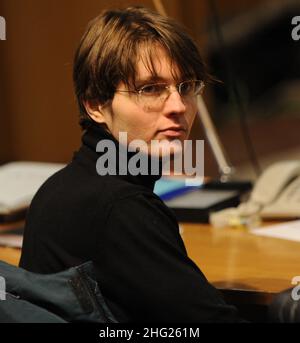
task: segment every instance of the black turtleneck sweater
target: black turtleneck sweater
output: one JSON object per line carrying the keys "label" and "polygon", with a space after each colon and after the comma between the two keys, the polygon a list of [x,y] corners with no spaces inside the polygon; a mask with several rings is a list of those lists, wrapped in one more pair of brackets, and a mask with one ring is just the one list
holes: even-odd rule
{"label": "black turtleneck sweater", "polygon": [[102,139],[111,139],[118,148],[118,142],[103,129],[94,125],[83,135],[81,148],[74,156],[73,161],[63,169],[48,179],[39,190],[32,202],[27,216],[22,254],[20,266],[28,270],[39,273],[54,273],[90,260],[94,262],[99,286],[113,313],[120,322],[139,321],[191,322],[212,321],[238,321],[235,308],[225,304],[220,295],[208,282],[200,270],[188,257],[181,237],[176,219],[173,214],[153,191],[154,183],[160,176],[98,176],[96,169],[96,162],[100,155],[96,150],[97,143]]}

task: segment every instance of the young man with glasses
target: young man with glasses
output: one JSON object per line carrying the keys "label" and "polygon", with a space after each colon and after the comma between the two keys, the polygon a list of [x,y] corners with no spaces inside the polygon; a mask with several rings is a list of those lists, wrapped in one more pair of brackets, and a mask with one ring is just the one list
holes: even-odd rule
{"label": "young man with glasses", "polygon": [[[143,141],[146,148],[154,141],[164,142],[183,141],[187,139],[197,112],[196,98],[202,91],[207,75],[196,45],[178,24],[147,9],[138,6],[119,11],[106,11],[92,21],[85,32],[75,56],[74,71],[74,83],[80,111],[80,123],[84,131],[81,147],[68,166],[50,178],[41,188],[32,202],[27,219],[22,256],[20,266],[37,273],[54,273],[90,260],[94,262],[100,288],[112,312],[119,322],[138,321],[192,322],[211,321],[235,322],[239,320],[233,307],[225,304],[220,295],[208,282],[200,270],[188,257],[174,215],[153,192],[154,183],[161,175],[151,175],[151,160],[148,166],[148,173],[133,175],[123,163],[135,154],[123,148],[118,140],[119,133],[127,133],[128,144],[135,140]],[[103,140],[113,143],[119,153],[128,155],[119,157],[113,156],[106,163],[116,165],[117,174],[100,176],[96,167],[97,162],[104,152],[96,149]],[[160,150],[156,157],[159,162],[163,154]],[[151,155],[147,149],[147,159]]]}

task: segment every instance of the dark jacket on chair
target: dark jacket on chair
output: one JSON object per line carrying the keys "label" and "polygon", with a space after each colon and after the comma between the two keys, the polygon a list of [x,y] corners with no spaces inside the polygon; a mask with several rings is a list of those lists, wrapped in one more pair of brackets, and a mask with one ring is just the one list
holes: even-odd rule
{"label": "dark jacket on chair", "polygon": [[92,263],[88,262],[82,265],[54,274],[45,275],[32,273],[0,261],[0,276],[5,282],[1,284],[0,311],[0,323],[64,323],[68,322],[113,323],[116,321],[106,304],[96,281]]}

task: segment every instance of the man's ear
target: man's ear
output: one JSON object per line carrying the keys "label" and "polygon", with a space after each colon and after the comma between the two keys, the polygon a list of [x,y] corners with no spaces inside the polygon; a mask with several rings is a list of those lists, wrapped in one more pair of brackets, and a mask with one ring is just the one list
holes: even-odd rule
{"label": "man's ear", "polygon": [[100,124],[104,124],[103,123],[107,124],[107,120],[104,109],[104,104],[103,106],[98,103],[100,102],[93,100],[85,100],[84,103],[85,108],[88,114],[91,118],[91,119]]}

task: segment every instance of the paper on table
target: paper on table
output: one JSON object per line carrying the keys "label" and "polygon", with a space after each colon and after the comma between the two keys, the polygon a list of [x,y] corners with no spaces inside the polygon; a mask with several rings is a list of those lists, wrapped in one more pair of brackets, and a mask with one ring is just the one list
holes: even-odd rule
{"label": "paper on table", "polygon": [[28,207],[34,195],[39,188],[46,180],[50,176],[65,166],[63,164],[36,162],[21,162],[11,162],[0,167],[0,213],[9,213],[24,207]]}
{"label": "paper on table", "polygon": [[22,248],[23,239],[23,235],[11,234],[1,234],[0,237],[0,246],[5,246],[9,247]]}
{"label": "paper on table", "polygon": [[272,237],[277,238],[294,241],[299,241],[300,243],[300,220],[294,220],[296,221],[291,221],[279,224],[271,225],[267,227],[253,229],[250,232],[256,235]]}

